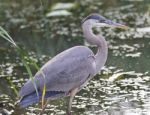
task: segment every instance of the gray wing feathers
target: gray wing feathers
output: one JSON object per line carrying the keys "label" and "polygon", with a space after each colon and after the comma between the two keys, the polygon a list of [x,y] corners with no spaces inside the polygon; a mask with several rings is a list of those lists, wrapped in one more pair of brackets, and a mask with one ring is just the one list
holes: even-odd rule
{"label": "gray wing feathers", "polygon": [[[89,75],[93,75],[94,77],[96,67],[94,58],[92,56],[94,55],[91,50],[86,47],[82,46],[76,46],[78,47],[74,47],[61,53],[45,64],[41,69],[35,76],[34,78],[34,82],[35,82],[37,87],[40,89],[43,87],[44,83],[46,84],[46,90],[49,91],[66,91],[66,92],[74,88],[78,87],[84,83]],[[29,80],[22,88],[20,92],[20,96],[23,96],[29,94],[35,90],[35,89],[31,80]],[[45,79],[44,78],[42,73],[40,72],[42,71],[44,73]]]}
{"label": "gray wing feathers", "polygon": [[[52,81],[51,84],[47,83],[47,90],[68,91],[74,88],[78,87],[85,82],[87,78],[90,75],[88,74],[92,74],[91,69],[92,71],[91,65],[88,61],[88,59],[78,60],[76,58],[76,61],[72,61],[72,62],[67,65],[69,66],[65,66],[64,65],[65,69],[62,69],[62,71],[55,74],[55,79],[53,79],[53,83]],[[48,80],[50,81],[52,80],[50,80]]]}

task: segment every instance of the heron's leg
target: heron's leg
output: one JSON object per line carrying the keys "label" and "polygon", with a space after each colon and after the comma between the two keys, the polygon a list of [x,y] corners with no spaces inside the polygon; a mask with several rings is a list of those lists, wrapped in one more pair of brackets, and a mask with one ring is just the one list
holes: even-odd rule
{"label": "heron's leg", "polygon": [[72,102],[75,96],[78,91],[78,88],[75,89],[70,92],[70,96],[68,104],[67,113],[67,115],[71,115],[71,110]]}
{"label": "heron's leg", "polygon": [[42,115],[46,107],[50,100],[51,99],[47,99],[45,104],[42,108],[42,109],[38,115]]}

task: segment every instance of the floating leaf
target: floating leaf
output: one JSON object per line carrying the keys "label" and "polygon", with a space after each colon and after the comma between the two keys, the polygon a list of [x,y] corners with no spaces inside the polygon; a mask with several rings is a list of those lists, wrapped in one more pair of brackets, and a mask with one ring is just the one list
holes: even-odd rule
{"label": "floating leaf", "polygon": [[66,16],[71,15],[71,12],[70,12],[66,10],[55,10],[57,11],[53,11],[46,14],[46,17],[50,17],[59,16]]}
{"label": "floating leaf", "polygon": [[135,52],[137,53],[132,53],[124,55],[127,57],[140,57],[141,56],[141,52]]}
{"label": "floating leaf", "polygon": [[116,73],[111,76],[108,81],[112,82],[116,81],[120,79],[123,79],[125,75],[133,75],[131,76],[135,75],[138,76],[143,74],[137,73],[133,72],[135,71],[131,71],[129,72],[124,72]]}
{"label": "floating leaf", "polygon": [[150,33],[150,27],[146,27],[142,28],[138,28],[136,29],[138,33],[139,32],[146,33]]}
{"label": "floating leaf", "polygon": [[56,4],[52,7],[52,10],[56,10],[63,9],[64,10],[65,9],[69,9],[74,7],[76,5],[72,3],[58,3]]}

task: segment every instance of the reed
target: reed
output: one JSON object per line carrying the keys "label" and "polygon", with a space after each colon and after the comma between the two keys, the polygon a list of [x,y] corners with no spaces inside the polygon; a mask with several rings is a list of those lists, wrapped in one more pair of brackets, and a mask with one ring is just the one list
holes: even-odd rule
{"label": "reed", "polygon": [[[25,67],[30,79],[31,79],[37,94],[37,95],[39,98],[40,99],[39,95],[38,90],[34,81],[33,80],[33,75],[31,69],[29,65],[30,64],[34,67],[39,71],[41,72],[44,79],[45,79],[45,75],[44,74],[39,68],[35,61],[36,60],[34,60],[28,56],[28,54],[23,51],[15,42],[5,29],[3,29],[0,25],[0,34],[1,38],[5,39],[6,40],[13,45],[16,50],[16,51],[19,55],[24,66]],[[12,88],[13,86],[13,89],[16,95],[18,95],[18,92],[16,87],[14,83],[9,79],[8,79],[11,86]],[[44,104],[44,100],[46,89],[46,85],[44,84],[42,95],[42,108]],[[27,63],[30,62],[29,64]]]}

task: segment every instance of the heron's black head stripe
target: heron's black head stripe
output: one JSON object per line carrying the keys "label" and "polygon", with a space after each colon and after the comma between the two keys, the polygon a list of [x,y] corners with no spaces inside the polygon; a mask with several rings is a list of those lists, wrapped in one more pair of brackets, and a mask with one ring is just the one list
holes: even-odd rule
{"label": "heron's black head stripe", "polygon": [[91,14],[84,19],[83,18],[82,22],[83,24],[86,20],[93,19],[100,21],[106,20],[106,18],[96,13],[92,13],[94,14]]}

